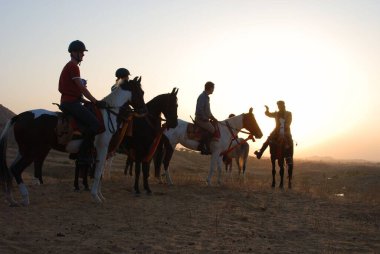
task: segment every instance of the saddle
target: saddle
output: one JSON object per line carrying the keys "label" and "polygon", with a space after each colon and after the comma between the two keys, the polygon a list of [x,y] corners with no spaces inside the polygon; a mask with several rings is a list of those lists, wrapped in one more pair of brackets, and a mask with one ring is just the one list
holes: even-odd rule
{"label": "saddle", "polygon": [[[65,145],[72,140],[76,139],[80,139],[82,135],[80,128],[80,124],[69,114],[64,112],[58,112],[57,115],[58,119],[56,127],[57,143],[60,145]],[[104,120],[100,109],[96,107],[93,103],[88,102],[83,105],[88,108],[96,117],[100,125],[99,131],[95,134],[99,134],[105,131]]]}
{"label": "saddle", "polygon": [[[202,140],[202,137],[206,136],[204,135],[209,135],[207,130],[204,129],[200,127],[194,123],[189,123],[187,126],[187,131],[186,129],[187,135],[187,137],[192,140],[198,141],[198,142]],[[217,124],[213,126],[216,127],[217,131],[214,134],[212,138],[215,139],[213,138],[217,139],[220,138],[220,131]]]}

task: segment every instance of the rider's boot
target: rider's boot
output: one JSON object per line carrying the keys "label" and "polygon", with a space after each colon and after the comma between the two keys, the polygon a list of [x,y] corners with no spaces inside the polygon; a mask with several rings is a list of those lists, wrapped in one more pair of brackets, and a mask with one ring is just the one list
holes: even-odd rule
{"label": "rider's boot", "polygon": [[255,151],[254,154],[256,155],[257,159],[260,159],[262,156],[267,147],[268,147],[269,143],[267,140],[262,146],[260,150],[259,151]]}
{"label": "rider's boot", "polygon": [[198,150],[202,152],[200,153],[203,155],[209,155],[211,154],[210,147],[211,137],[209,133],[207,132],[205,132],[202,137],[198,146]]}

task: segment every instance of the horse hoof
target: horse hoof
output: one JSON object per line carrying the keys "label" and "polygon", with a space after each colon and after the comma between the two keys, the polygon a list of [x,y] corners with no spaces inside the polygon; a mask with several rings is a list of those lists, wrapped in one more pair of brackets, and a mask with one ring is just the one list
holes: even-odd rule
{"label": "horse hoof", "polygon": [[102,194],[103,193],[98,193],[99,198],[103,201],[107,200],[106,199]]}
{"label": "horse hoof", "polygon": [[152,195],[152,191],[149,189],[147,190],[146,191],[147,196],[148,195]]}
{"label": "horse hoof", "polygon": [[21,203],[21,206],[26,207],[28,207],[30,204],[29,200],[25,200],[21,201],[20,205]]}
{"label": "horse hoof", "polygon": [[283,184],[281,184],[280,183],[279,188],[283,189]]}
{"label": "horse hoof", "polygon": [[19,205],[17,202],[13,202],[9,204],[9,207],[20,207],[20,203]]}
{"label": "horse hoof", "polygon": [[275,183],[272,183],[271,187],[274,188],[275,188]]}
{"label": "horse hoof", "polygon": [[85,187],[84,190],[85,191],[90,191],[89,187]]}
{"label": "horse hoof", "polygon": [[78,188],[74,188],[74,192],[80,192],[80,189]]}
{"label": "horse hoof", "polygon": [[100,204],[101,202],[102,204],[102,201],[97,194],[92,194],[93,197],[95,202]]}

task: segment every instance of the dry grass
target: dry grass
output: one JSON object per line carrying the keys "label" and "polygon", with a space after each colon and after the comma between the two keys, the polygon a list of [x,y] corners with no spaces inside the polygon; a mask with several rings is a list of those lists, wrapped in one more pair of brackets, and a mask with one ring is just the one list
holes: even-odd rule
{"label": "dry grass", "polygon": [[[44,166],[45,185],[39,186],[32,185],[31,176],[32,168],[26,169],[25,178],[31,194],[31,207],[9,208],[5,202],[0,203],[0,226],[0,253],[122,253],[380,253],[380,201],[379,196],[380,164],[334,163],[295,161],[294,186],[292,190],[271,189],[271,166],[267,158],[259,161],[250,157],[245,181],[237,175],[236,165],[231,178],[223,171],[223,185],[209,187],[204,183],[208,173],[209,158],[193,152],[181,151],[174,154],[171,166],[171,174],[175,185],[171,187],[157,183],[154,179],[150,179],[153,195],[134,196],[132,190],[133,179],[123,175],[124,156],[118,155],[114,161],[111,178],[103,181],[103,193],[107,199],[102,205],[93,203],[89,193],[85,192],[76,193],[72,191],[73,163],[63,153],[51,152]],[[10,148],[10,157],[16,152]]]}

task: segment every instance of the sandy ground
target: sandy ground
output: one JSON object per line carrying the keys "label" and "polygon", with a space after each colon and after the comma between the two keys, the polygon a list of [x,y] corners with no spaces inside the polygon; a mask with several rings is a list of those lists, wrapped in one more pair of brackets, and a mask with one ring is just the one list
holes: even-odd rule
{"label": "sandy ground", "polygon": [[[44,166],[45,185],[34,185],[31,176],[34,169],[28,168],[23,175],[29,189],[31,203],[29,207],[9,207],[5,201],[0,201],[0,253],[181,253],[380,253],[380,164],[358,163],[296,161],[293,190],[270,188],[271,173],[269,160],[265,158],[259,161],[250,157],[245,180],[239,177],[235,165],[231,176],[223,171],[223,185],[207,187],[205,181],[208,171],[208,157],[193,152],[177,151],[174,155],[171,166],[171,172],[175,186],[159,185],[153,177],[149,178],[153,195],[142,194],[137,198],[132,191],[133,178],[123,175],[124,155],[118,155],[114,161],[110,178],[103,181],[103,194],[108,199],[102,204],[94,203],[88,191],[73,192],[73,162],[67,159],[67,155],[52,151]],[[21,199],[15,186],[16,198]]]}

